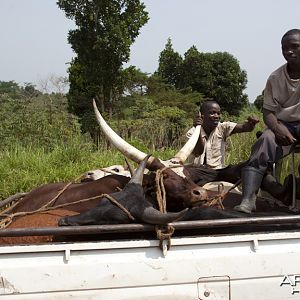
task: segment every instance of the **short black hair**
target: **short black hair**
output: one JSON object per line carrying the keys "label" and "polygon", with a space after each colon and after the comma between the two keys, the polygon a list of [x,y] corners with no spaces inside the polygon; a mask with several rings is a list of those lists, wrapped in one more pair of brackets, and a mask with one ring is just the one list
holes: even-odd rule
{"label": "short black hair", "polygon": [[204,112],[207,108],[213,104],[216,104],[220,106],[218,102],[214,100],[207,100],[203,102],[200,108],[200,112],[203,113],[204,113]]}
{"label": "short black hair", "polygon": [[283,36],[281,40],[281,41],[286,37],[289,35],[298,34],[300,35],[300,29],[290,29],[292,30],[288,30]]}

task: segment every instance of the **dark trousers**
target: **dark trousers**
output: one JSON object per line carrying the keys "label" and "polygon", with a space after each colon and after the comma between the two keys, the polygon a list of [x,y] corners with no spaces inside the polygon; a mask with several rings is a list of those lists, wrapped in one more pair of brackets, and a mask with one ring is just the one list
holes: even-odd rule
{"label": "dark trousers", "polygon": [[198,185],[202,186],[207,183],[209,182],[220,181],[225,181],[234,184],[239,180],[241,179],[241,172],[242,168],[246,166],[249,162],[245,161],[235,165],[230,165],[222,169],[212,169],[204,165],[197,166],[191,165],[187,165],[185,166],[192,180]]}
{"label": "dark trousers", "polygon": [[[264,172],[269,168],[271,169],[273,164],[278,161],[285,156],[292,152],[295,146],[294,145],[282,146],[278,145],[275,139],[275,135],[270,129],[266,129],[254,145],[253,145],[250,157],[248,161],[248,165],[260,170]],[[293,123],[283,123],[289,130],[296,139],[297,137],[298,143],[300,140],[300,122]]]}

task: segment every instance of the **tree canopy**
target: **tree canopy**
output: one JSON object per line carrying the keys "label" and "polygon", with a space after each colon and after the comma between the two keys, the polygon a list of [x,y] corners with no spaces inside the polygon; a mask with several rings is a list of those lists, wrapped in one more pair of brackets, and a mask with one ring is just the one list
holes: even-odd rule
{"label": "tree canopy", "polygon": [[164,50],[160,54],[159,64],[157,74],[163,78],[163,80],[178,89],[186,88],[190,87],[192,90],[203,94],[204,98],[209,99],[213,99],[219,102],[223,109],[233,114],[238,114],[241,109],[248,103],[248,96],[242,92],[246,88],[247,80],[247,76],[245,71],[240,68],[238,60],[230,54],[226,52],[205,53],[199,52],[195,46],[190,47],[186,52],[183,59],[173,48],[169,38]]}
{"label": "tree canopy", "polygon": [[96,98],[102,110],[112,112],[113,100],[117,99],[119,92],[118,86],[122,81],[122,64],[128,61],[130,53],[130,47],[139,33],[140,28],[148,21],[148,14],[145,10],[144,4],[138,0],[60,0],[56,3],[65,13],[67,17],[75,21],[77,28],[69,31],[68,39],[76,55],[70,65],[69,72],[70,89],[68,96],[70,111],[82,118],[91,109],[91,99]]}

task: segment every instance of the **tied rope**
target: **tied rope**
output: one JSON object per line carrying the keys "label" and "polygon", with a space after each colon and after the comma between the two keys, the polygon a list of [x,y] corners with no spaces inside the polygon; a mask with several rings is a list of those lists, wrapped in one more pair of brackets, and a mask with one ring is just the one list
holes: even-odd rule
{"label": "tied rope", "polygon": [[[156,196],[160,212],[165,213],[166,213],[166,195],[165,188],[163,182],[163,171],[168,168],[164,166],[164,168],[157,170],[155,179],[156,185]],[[161,226],[163,225],[156,225],[155,228],[156,233],[157,237],[159,240],[159,245],[161,250],[163,251],[163,241],[167,239],[167,250],[169,250],[171,246],[171,238],[175,230],[173,226],[169,225]]]}
{"label": "tied rope", "polygon": [[[222,183],[218,184],[218,194],[211,198],[207,200],[205,200],[205,202],[207,205],[208,206],[216,206],[220,209],[224,210],[224,207],[223,202],[226,196],[231,190],[235,188],[241,183],[241,179],[239,179],[239,180],[226,191],[225,192],[224,186]],[[196,203],[199,204],[199,202]]]}

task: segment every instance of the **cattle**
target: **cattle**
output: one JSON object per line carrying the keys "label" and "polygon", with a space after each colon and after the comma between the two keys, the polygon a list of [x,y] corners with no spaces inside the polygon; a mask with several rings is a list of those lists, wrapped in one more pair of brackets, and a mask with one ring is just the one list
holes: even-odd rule
{"label": "cattle", "polygon": [[[43,212],[36,213],[19,217],[13,220],[11,224],[6,227],[7,229],[24,228],[39,228],[54,227],[58,227],[58,221],[64,216],[71,216],[79,213],[64,209],[57,209]],[[29,236],[7,237],[0,237],[0,245],[26,244],[36,244],[52,242],[55,238],[51,235],[47,235],[43,236]]]}
{"label": "cattle", "polygon": [[[125,186],[123,190],[106,196],[102,198],[97,198],[98,205],[92,209],[80,214],[74,211],[58,209],[44,212],[38,212],[33,214],[29,214],[12,220],[12,223],[6,228],[56,227],[58,223],[60,226],[92,224],[107,224],[122,223],[141,222],[153,224],[165,225],[181,218],[186,213],[187,209],[176,213],[163,213],[153,207],[151,203],[146,200],[142,183],[144,170],[149,156],[147,156],[141,163],[131,178]],[[43,243],[53,241],[53,236],[33,236],[29,237],[6,237],[0,238],[0,244],[33,243]]]}
{"label": "cattle", "polygon": [[142,161],[132,177],[122,191],[110,194],[110,197],[104,197],[97,206],[80,214],[80,215],[64,217],[59,221],[59,226],[76,225],[86,225],[123,223],[140,222],[152,224],[165,225],[182,217],[186,211],[186,209],[178,213],[162,213],[153,207],[152,203],[146,200],[142,183],[143,175],[147,161],[150,156],[148,154]]}
{"label": "cattle", "polygon": [[38,210],[42,207],[48,205],[48,207],[52,207],[60,205],[64,205],[85,199],[93,198],[88,201],[81,202],[67,206],[66,208],[79,213],[96,206],[99,199],[94,198],[103,194],[109,194],[124,188],[130,179],[130,177],[120,175],[112,174],[94,181],[67,184],[69,183],[51,183],[40,186],[25,195],[8,213],[26,212]]}
{"label": "cattle", "polygon": [[83,176],[81,181],[83,182],[96,180],[108,175],[115,174],[131,177],[131,172],[121,165],[111,165],[113,166],[106,167],[99,169],[92,170],[85,172]]}
{"label": "cattle", "polygon": [[[197,126],[193,134],[182,148],[171,159],[164,161],[151,155],[147,163],[147,168],[151,171],[161,172],[160,173],[162,177],[167,199],[167,210],[172,211],[177,211],[181,209],[185,206],[190,207],[197,203],[207,199],[207,191],[193,182],[183,165],[186,160],[193,150],[198,140],[200,130],[200,126]],[[115,146],[123,155],[139,164],[147,155],[147,154],[135,148],[120,137],[107,123],[103,118],[97,107],[95,100],[93,100],[93,106],[97,121],[102,131],[111,144]]]}

